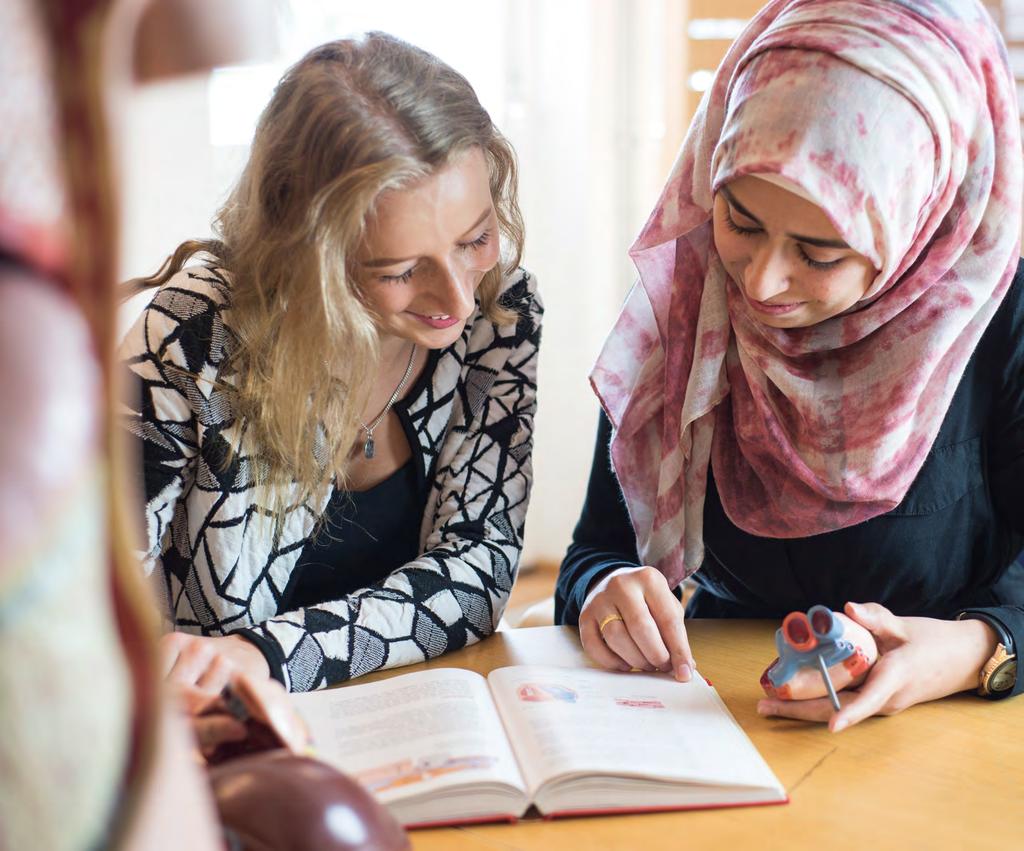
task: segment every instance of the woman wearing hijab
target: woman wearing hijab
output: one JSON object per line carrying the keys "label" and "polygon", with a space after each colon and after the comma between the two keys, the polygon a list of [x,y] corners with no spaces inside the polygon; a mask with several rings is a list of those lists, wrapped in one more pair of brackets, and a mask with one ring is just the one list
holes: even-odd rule
{"label": "woman wearing hijab", "polygon": [[[1001,39],[978,2],[780,0],[769,4],[733,44],[702,104],[657,206],[631,252],[640,275],[591,377],[603,409],[586,503],[559,576],[557,619],[578,624],[586,651],[606,668],[672,669],[679,680],[689,679],[694,667],[676,594],[683,578],[697,580],[687,616],[776,618],[820,603],[845,612],[873,633],[883,654],[866,682],[829,721],[833,729],[973,687],[992,698],[1022,691],[1013,656],[1024,637],[1024,579],[1012,560],[1024,543],[1024,280],[1017,274],[1021,220],[1021,150],[1016,95]],[[833,715],[825,698],[800,701],[762,700],[760,712],[822,721]]]}

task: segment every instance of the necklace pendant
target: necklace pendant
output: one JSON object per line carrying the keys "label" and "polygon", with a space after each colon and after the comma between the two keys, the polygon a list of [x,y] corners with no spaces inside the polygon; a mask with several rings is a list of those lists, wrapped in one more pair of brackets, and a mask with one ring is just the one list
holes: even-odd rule
{"label": "necklace pendant", "polygon": [[400,396],[412,372],[417,348],[414,343],[411,348],[409,359],[404,375],[387,402],[383,410],[368,425],[359,420],[360,425],[366,434],[363,450],[364,458],[370,460],[374,458],[375,452],[375,443],[372,432],[381,424]]}

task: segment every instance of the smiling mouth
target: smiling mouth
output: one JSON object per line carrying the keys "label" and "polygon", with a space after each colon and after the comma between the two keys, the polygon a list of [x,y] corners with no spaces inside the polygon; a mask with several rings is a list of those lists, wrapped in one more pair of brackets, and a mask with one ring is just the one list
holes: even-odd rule
{"label": "smiling mouth", "polygon": [[748,301],[754,309],[764,313],[775,315],[784,314],[795,310],[803,306],[805,302],[782,303],[776,304],[762,302],[747,298]]}
{"label": "smiling mouth", "polygon": [[415,317],[420,321],[432,327],[441,329],[450,327],[461,321],[459,318],[446,314],[440,314],[430,315],[420,314],[410,311],[411,315]]}

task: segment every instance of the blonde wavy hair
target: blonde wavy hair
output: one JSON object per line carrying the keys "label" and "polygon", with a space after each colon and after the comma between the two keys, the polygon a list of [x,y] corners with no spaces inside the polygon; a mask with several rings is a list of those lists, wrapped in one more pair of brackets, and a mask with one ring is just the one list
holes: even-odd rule
{"label": "blonde wavy hair", "polygon": [[500,324],[515,317],[498,299],[502,278],[519,265],[525,235],[517,198],[517,169],[513,149],[492,123],[466,79],[432,55],[385,33],[372,34],[328,43],[313,50],[286,72],[259,120],[247,166],[213,224],[217,239],[188,241],[179,246],[154,276],[133,282],[138,289],[162,285],[199,252],[209,253],[231,276],[229,325],[237,340],[226,371],[248,449],[260,458],[259,484],[275,493],[274,512],[279,521],[287,508],[280,500],[283,489],[297,482],[301,502],[334,481],[344,488],[350,450],[359,434],[359,419],[379,357],[377,326],[355,273],[354,260],[375,202],[383,191],[405,187],[444,166],[455,156],[475,146],[484,152],[504,250],[501,262],[485,275],[476,294],[484,316]]}

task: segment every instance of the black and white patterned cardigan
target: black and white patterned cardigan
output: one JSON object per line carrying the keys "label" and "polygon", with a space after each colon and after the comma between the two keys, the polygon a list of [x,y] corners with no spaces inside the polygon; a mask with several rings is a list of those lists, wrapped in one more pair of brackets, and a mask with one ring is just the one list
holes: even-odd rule
{"label": "black and white patterned cardigan", "polygon": [[517,571],[532,475],[531,452],[542,307],[533,276],[521,270],[504,280],[501,300],[519,314],[517,323],[497,327],[476,311],[455,345],[431,355],[432,379],[395,407],[411,443],[418,474],[431,484],[420,535],[420,556],[376,584],[329,603],[279,613],[279,604],[291,572],[330,496],[290,509],[276,539],[250,475],[255,459],[241,453],[225,470],[226,447],[237,447],[242,425],[234,416],[230,396],[216,385],[231,344],[228,274],[214,267],[189,267],[162,286],[123,342],[120,357],[142,384],[138,404],[126,406],[127,429],[141,442],[148,552],[142,557],[176,629],[217,636],[245,628],[282,663],[279,675],[290,691],[307,691],[383,668],[418,662],[474,642],[492,633],[503,611]]}

